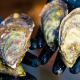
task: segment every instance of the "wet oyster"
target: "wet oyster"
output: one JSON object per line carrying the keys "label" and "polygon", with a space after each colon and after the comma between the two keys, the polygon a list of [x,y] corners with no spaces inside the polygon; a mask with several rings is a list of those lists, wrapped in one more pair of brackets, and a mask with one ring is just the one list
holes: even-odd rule
{"label": "wet oyster", "polygon": [[67,5],[62,1],[55,0],[53,1],[52,2],[47,4],[48,5],[45,5],[42,11],[40,17],[41,15],[41,23],[44,35],[46,41],[51,50],[55,51],[54,50],[54,45],[57,41],[58,44],[59,27],[62,20],[68,13]]}
{"label": "wet oyster", "polygon": [[62,59],[67,67],[72,67],[76,61],[77,57],[78,58],[80,54],[80,8],[76,8],[78,9],[75,9],[64,18],[60,26],[59,37],[59,41],[60,51],[62,55],[61,54],[62,58]]}
{"label": "wet oyster", "polygon": [[[12,68],[19,69],[17,68],[21,68],[20,65],[21,67],[20,63],[25,55],[25,52],[29,49],[30,45],[30,40],[31,34],[33,30],[34,24],[30,18],[26,15],[24,14],[20,14],[20,15],[16,13],[12,15],[7,18],[1,23],[0,28],[0,56],[2,59],[4,63],[5,63]],[[0,70],[2,70],[1,68]],[[14,74],[15,76],[15,73]],[[23,76],[23,73],[22,74]]]}

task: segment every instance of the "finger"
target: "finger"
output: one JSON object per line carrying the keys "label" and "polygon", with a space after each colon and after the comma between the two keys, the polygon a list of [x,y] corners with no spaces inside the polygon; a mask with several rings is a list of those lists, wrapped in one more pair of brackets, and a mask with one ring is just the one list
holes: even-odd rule
{"label": "finger", "polygon": [[35,39],[31,38],[30,41],[31,41],[31,45],[29,49],[33,50],[37,49],[41,49],[42,48],[44,44],[44,39],[43,41],[42,37],[38,36],[40,38]]}
{"label": "finger", "polygon": [[0,80],[19,80],[19,78],[14,76],[9,75],[0,73]]}
{"label": "finger", "polygon": [[29,49],[33,50],[37,49],[38,46],[37,41],[38,40],[32,38],[30,39],[31,45]]}
{"label": "finger", "polygon": [[80,7],[80,0],[61,0],[67,3],[68,4],[68,8],[69,12],[76,8]]}
{"label": "finger", "polygon": [[64,71],[66,68],[65,64],[63,62],[60,57],[60,53],[58,52],[57,56],[54,63],[52,70],[55,75],[61,75]]}
{"label": "finger", "polygon": [[47,0],[47,4],[48,3],[54,0]]}
{"label": "finger", "polygon": [[0,16],[0,24],[3,20]]}
{"label": "finger", "polygon": [[51,50],[47,44],[46,44],[43,49],[40,55],[39,56],[40,61],[42,65],[46,64],[49,60],[56,50],[58,46],[59,45],[55,45],[54,43],[54,51]]}
{"label": "finger", "polygon": [[40,65],[40,60],[34,55],[28,52],[27,52],[22,61],[22,63],[23,63],[30,66],[35,67],[41,66]]}
{"label": "finger", "polygon": [[17,77],[13,76],[0,73],[0,80],[37,80],[35,77],[30,74],[26,72],[26,76],[22,77]]}
{"label": "finger", "polygon": [[38,45],[38,49],[44,48],[43,47],[43,46],[45,42],[44,35],[43,36],[43,31],[41,30],[41,26],[40,26],[37,32],[35,39],[37,39]]}
{"label": "finger", "polygon": [[31,40],[31,44],[30,49],[33,50],[38,49],[36,48],[40,49],[44,47],[43,46],[45,42],[43,34],[40,28],[39,26],[39,28],[36,35],[35,39],[31,38],[30,42]]}
{"label": "finger", "polygon": [[35,77],[30,74],[26,72],[26,76],[22,77],[19,77],[20,80],[37,80]]}
{"label": "finger", "polygon": [[80,57],[79,57],[76,62],[72,68],[69,68],[69,70],[72,74],[76,74],[80,72]]}

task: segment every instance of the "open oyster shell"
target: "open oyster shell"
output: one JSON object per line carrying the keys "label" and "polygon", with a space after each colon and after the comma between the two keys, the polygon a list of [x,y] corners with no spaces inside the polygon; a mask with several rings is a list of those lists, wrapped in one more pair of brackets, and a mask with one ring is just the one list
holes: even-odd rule
{"label": "open oyster shell", "polygon": [[30,40],[31,34],[33,30],[34,24],[32,20],[26,15],[24,14],[20,14],[20,15],[16,13],[12,15],[7,18],[1,23],[0,28],[0,56],[3,60],[3,62],[4,62],[9,66],[13,68],[16,68],[17,66],[22,60],[24,56],[26,51],[29,49],[30,45]]}
{"label": "open oyster shell", "polygon": [[62,21],[61,26],[60,24],[59,38],[59,43],[61,55],[62,59],[67,67],[72,67],[76,61],[76,60],[80,55],[80,8],[78,8],[74,9],[73,11],[70,11],[72,12],[68,14]]}
{"label": "open oyster shell", "polygon": [[55,0],[51,2],[44,6],[43,10],[42,11],[40,17],[41,15],[41,23],[44,35],[46,41],[51,50],[55,51],[54,50],[54,45],[57,41],[58,44],[59,27],[62,20],[68,13],[68,11],[66,3],[65,3],[62,1]]}

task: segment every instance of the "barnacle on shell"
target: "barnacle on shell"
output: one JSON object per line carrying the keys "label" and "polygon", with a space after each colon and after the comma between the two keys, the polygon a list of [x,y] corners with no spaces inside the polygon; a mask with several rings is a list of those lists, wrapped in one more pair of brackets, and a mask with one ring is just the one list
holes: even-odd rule
{"label": "barnacle on shell", "polygon": [[[24,14],[20,14],[20,15],[16,13],[12,15],[7,18],[2,22],[1,21],[0,30],[0,57],[1,57],[3,62],[7,64],[7,65],[11,67],[10,69],[13,68],[17,69],[19,68],[21,69],[20,65],[21,67],[20,63],[25,55],[26,51],[28,50],[30,46],[30,42],[31,34],[33,30],[34,24],[32,20],[26,15]],[[10,74],[12,73],[7,72]],[[12,74],[15,75],[15,73]],[[24,74],[22,73],[21,73],[22,75]],[[1,68],[0,71],[1,73]],[[14,72],[13,69],[12,71]],[[23,73],[23,70],[22,71]]]}
{"label": "barnacle on shell", "polygon": [[56,41],[58,43],[59,27],[62,20],[68,13],[68,11],[66,3],[65,3],[62,1],[55,0],[51,2],[44,6],[43,10],[42,11],[40,17],[41,15],[41,23],[44,35],[46,41],[51,50],[54,50],[54,45]]}
{"label": "barnacle on shell", "polygon": [[59,45],[60,47],[61,57],[67,67],[72,67],[75,63],[77,59],[80,55],[80,8],[77,8],[75,9],[68,14],[62,21],[61,26],[60,24],[59,38]]}

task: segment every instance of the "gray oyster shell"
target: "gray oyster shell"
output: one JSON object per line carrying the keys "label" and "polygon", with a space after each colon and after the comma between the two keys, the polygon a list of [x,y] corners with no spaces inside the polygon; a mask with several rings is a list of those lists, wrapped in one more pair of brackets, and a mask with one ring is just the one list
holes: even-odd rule
{"label": "gray oyster shell", "polygon": [[24,14],[20,14],[20,15],[16,13],[12,15],[7,18],[2,22],[1,21],[0,30],[0,48],[1,52],[0,53],[1,57],[5,63],[9,66],[13,68],[16,68],[17,66],[22,60],[25,55],[25,52],[29,49],[30,45],[30,42],[31,34],[33,30],[34,24],[32,20],[26,15]]}
{"label": "gray oyster shell", "polygon": [[44,35],[44,37],[47,43],[50,48],[50,49],[54,51],[54,44],[57,43],[58,44],[59,29],[60,24],[62,20],[68,13],[68,11],[66,3],[65,3],[62,1],[55,0],[51,2],[44,6],[43,10],[42,11],[40,17],[41,15],[41,22],[42,28]]}

